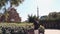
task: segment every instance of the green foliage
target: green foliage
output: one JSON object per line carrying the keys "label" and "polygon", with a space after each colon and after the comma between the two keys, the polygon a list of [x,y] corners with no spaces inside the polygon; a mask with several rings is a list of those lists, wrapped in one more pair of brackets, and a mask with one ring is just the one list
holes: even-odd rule
{"label": "green foliage", "polygon": [[28,22],[34,22],[34,19],[38,19],[36,15],[32,16],[34,15],[29,16],[31,15],[28,15]]}
{"label": "green foliage", "polygon": [[48,20],[52,20],[52,21],[56,20],[60,20],[60,12],[51,12],[53,13],[48,13],[50,14],[46,17],[41,16],[44,18],[40,18],[40,20],[43,19]]}
{"label": "green foliage", "polygon": [[10,6],[12,7],[13,5],[17,6],[23,2],[25,0],[4,0],[0,0],[0,10],[4,5],[6,8],[6,4],[8,4],[8,1],[10,2]]}
{"label": "green foliage", "polygon": [[[22,31],[27,30],[34,30],[34,26],[33,23],[18,23],[20,24],[16,23],[0,23],[0,26],[5,27],[8,28],[6,27],[16,28],[20,27],[19,31],[20,29],[21,31],[22,34]],[[39,30],[42,32],[44,32],[45,28],[41,25],[40,24]],[[1,30],[0,32],[1,34]],[[1,28],[2,27],[0,27],[0,28]]]}
{"label": "green foliage", "polygon": [[44,26],[40,25],[39,30],[42,32],[44,32],[45,29]]}
{"label": "green foliage", "polygon": [[40,20],[47,20],[48,16],[41,16]]}
{"label": "green foliage", "polygon": [[7,21],[9,14],[7,10],[6,9],[5,7],[4,17],[5,15],[5,21]]}
{"label": "green foliage", "polygon": [[4,6],[6,5],[4,4],[8,2],[8,0],[0,0],[0,9]]}
{"label": "green foliage", "polygon": [[10,3],[12,5],[18,6],[20,3],[23,3],[21,2],[25,0],[11,0]]}

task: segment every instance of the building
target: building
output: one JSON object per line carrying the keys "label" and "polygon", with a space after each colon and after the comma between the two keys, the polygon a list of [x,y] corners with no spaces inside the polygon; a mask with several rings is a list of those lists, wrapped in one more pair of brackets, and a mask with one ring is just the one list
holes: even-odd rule
{"label": "building", "polygon": [[0,21],[1,22],[5,21],[8,22],[21,22],[21,17],[19,17],[19,15],[16,10],[15,8],[10,8],[6,11],[5,12],[0,18],[1,18]]}
{"label": "building", "polygon": [[16,10],[17,9],[11,8],[9,9],[7,10],[9,10],[8,13],[9,14],[8,21],[11,22],[21,22],[21,17],[19,17],[19,15]]}

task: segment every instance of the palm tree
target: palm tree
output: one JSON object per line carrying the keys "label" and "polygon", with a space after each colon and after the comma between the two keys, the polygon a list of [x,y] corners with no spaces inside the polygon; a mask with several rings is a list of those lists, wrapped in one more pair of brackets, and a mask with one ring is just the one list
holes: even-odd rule
{"label": "palm tree", "polygon": [[34,16],[32,15],[28,15],[28,22],[34,22],[34,19],[38,19],[38,18],[35,14]]}

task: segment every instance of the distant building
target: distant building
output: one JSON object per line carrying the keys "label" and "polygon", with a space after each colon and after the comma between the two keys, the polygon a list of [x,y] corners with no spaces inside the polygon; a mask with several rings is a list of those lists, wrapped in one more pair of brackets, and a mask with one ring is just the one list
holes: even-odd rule
{"label": "distant building", "polygon": [[[10,8],[7,10],[8,16],[7,15],[7,14],[3,16],[5,17],[2,17],[3,15],[0,17],[0,19],[1,17],[0,22],[6,21],[7,22],[21,22],[21,17],[19,17],[19,15],[16,10],[15,8]],[[4,18],[4,19],[3,20],[3,18]]]}
{"label": "distant building", "polygon": [[8,9],[9,11],[8,10],[9,15],[8,20],[10,22],[21,22],[21,17],[19,17],[19,15],[16,10],[17,9],[12,8]]}

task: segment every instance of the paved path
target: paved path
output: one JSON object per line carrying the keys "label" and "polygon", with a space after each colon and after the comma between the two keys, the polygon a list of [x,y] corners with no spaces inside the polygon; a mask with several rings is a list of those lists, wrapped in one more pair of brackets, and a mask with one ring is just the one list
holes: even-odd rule
{"label": "paved path", "polygon": [[[60,34],[60,30],[52,29],[45,29],[45,30],[44,34]],[[38,34],[37,32],[39,31],[35,30],[35,33]],[[32,33],[33,34],[33,32],[30,32],[30,34]]]}
{"label": "paved path", "polygon": [[49,29],[45,29],[45,34],[60,34],[60,30]]}

